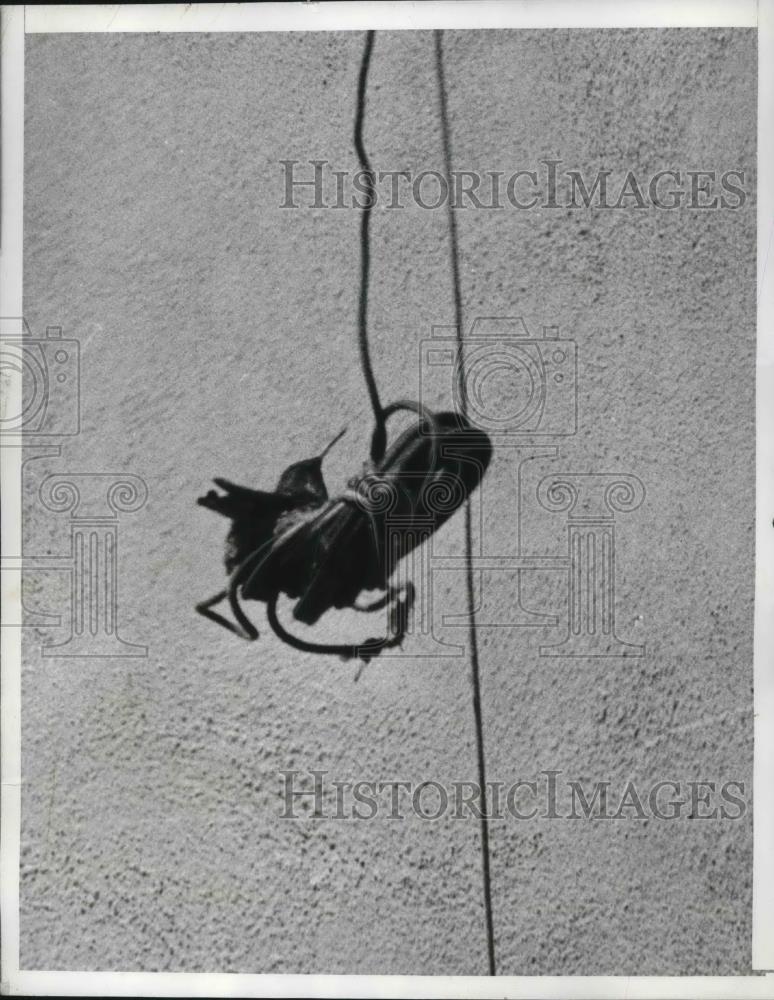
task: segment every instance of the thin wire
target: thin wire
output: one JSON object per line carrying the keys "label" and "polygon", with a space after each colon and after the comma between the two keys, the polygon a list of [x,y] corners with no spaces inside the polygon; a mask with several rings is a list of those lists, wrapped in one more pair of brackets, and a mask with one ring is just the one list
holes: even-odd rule
{"label": "thin wire", "polygon": [[[367,323],[370,268],[370,216],[375,200],[374,173],[364,147],[362,134],[364,121],[367,81],[375,32],[367,31],[359,74],[354,142],[364,180],[365,201],[361,217],[361,273],[358,315],[358,328],[361,365],[366,382],[375,422],[371,445],[371,457],[376,463],[383,458],[386,447],[386,414],[381,405],[370,356]],[[482,863],[489,975],[496,975],[490,868],[489,830],[487,811],[486,777],[481,700],[480,673],[475,615],[475,596],[471,555],[472,549],[472,518],[469,498],[465,505],[466,582],[469,619],[469,634],[478,773],[484,807],[481,819]],[[462,417],[466,417],[468,412],[463,347],[463,319],[460,286],[458,237],[456,221],[451,202],[451,153],[441,31],[435,31],[434,35],[447,189],[449,193],[448,209],[455,316],[457,329],[457,396]]]}
{"label": "thin wire", "polygon": [[366,37],[359,74],[356,113],[354,129],[354,142],[364,180],[365,202],[362,209],[360,241],[361,257],[361,271],[358,313],[358,330],[361,365],[366,382],[375,423],[371,446],[371,458],[376,463],[383,458],[386,448],[386,433],[385,418],[380,400],[370,357],[367,322],[370,267],[369,226],[371,212],[375,199],[374,173],[364,147],[362,135],[365,111],[367,80],[375,32],[371,30],[366,33]]}
{"label": "thin wire", "polygon": [[[479,660],[475,614],[476,607],[472,563],[472,528],[471,503],[468,497],[465,507],[466,584],[469,627],[469,636],[478,773],[483,805],[480,823],[483,879],[489,974],[495,977],[496,971],[490,868],[489,828],[487,812],[487,792]],[[443,60],[442,30],[435,30],[434,35],[445,173],[447,182],[447,196],[455,317],[457,331],[456,354],[457,393],[461,415],[466,419],[468,410],[463,347],[463,315],[460,286],[459,252],[456,219],[452,204],[451,145]]]}

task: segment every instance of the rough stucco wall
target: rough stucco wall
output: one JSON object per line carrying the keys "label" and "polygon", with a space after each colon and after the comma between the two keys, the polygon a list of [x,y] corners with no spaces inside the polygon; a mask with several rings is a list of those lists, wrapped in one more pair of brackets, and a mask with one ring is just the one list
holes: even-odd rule
{"label": "rough stucco wall", "polygon": [[[67,549],[67,520],[40,509],[36,490],[48,472],[132,472],[149,485],[145,508],[120,520],[120,626],[124,640],[148,644],[147,659],[43,659],[40,638],[62,641],[62,630],[27,630],[23,685],[22,968],[478,974],[486,969],[478,826],[474,821],[280,821],[279,769],[327,768],[336,779],[473,780],[476,772],[467,658],[392,658],[370,665],[356,684],[353,665],[294,653],[265,632],[251,647],[193,614],[193,604],[220,586],[223,521],[192,505],[213,474],[269,488],[288,462],[314,453],[345,423],[350,431],[325,464],[332,489],[356,469],[366,449],[369,414],[355,351],[357,211],[283,211],[279,158],[328,159],[340,170],[356,168],[350,133],[362,35],[340,34],[228,36],[32,36],[26,48],[25,315],[36,335],[53,323],[81,342],[82,431],[56,458],[26,464],[27,551],[58,554]],[[617,523],[617,620],[621,638],[648,646],[642,659],[540,658],[538,645],[559,641],[562,629],[482,628],[480,644],[486,747],[490,780],[534,779],[546,767],[592,781],[738,779],[752,785],[753,422],[755,214],[752,196],[741,211],[465,211],[459,215],[465,317],[522,315],[533,332],[553,323],[578,342],[579,433],[524,469],[529,498],[540,475],[553,471],[632,472],[646,485],[644,505]],[[755,157],[755,36],[751,31],[453,32],[445,40],[455,168],[530,170],[546,155],[583,170],[746,169],[751,189]],[[493,822],[491,875],[500,973],[742,973],[750,969],[752,816],[737,821]],[[374,213],[372,312],[375,363],[385,399],[417,393],[419,341],[453,318],[445,213],[411,209]],[[375,167],[417,171],[442,167],[430,34],[379,33],[372,68],[365,140]],[[498,447],[487,479],[483,515],[488,552],[513,551],[515,467],[512,451]],[[530,502],[521,523],[525,552],[566,551],[566,521]],[[557,573],[526,576],[524,603],[563,614]],[[514,603],[514,576],[484,580],[493,621],[507,621]],[[27,578],[28,605],[55,606],[57,573]],[[461,552],[459,517],[437,539],[442,552]],[[449,573],[447,609],[464,609],[462,581]]]}

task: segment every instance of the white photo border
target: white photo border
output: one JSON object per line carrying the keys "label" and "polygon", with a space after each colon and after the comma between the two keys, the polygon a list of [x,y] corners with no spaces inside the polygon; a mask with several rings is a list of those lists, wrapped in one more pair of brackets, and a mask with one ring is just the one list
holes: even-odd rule
{"label": "white photo border", "polygon": [[[586,998],[774,998],[774,528],[774,19],[774,0],[465,0],[431,3],[390,2],[11,6],[0,8],[1,56],[2,194],[0,244],[0,316],[22,316],[24,47],[25,33],[80,32],[185,32],[471,28],[758,27],[758,242],[756,564],[754,674],[755,692],[753,966],[758,975],[731,977],[544,976],[528,977],[335,976],[256,974],[26,971],[19,969],[19,939],[21,630],[10,626],[0,629],[1,683],[0,924],[2,928],[1,994],[66,996],[317,997],[353,996]],[[21,552],[21,448],[0,448],[3,551]],[[21,602],[18,577],[2,572],[2,623],[19,621]],[[6,404],[22,387],[12,381],[6,388]]]}

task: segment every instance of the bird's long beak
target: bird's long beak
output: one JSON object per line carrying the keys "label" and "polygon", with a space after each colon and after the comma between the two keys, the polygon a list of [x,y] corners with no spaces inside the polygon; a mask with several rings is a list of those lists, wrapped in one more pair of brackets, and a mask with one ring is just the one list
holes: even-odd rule
{"label": "bird's long beak", "polygon": [[346,432],[347,428],[346,427],[341,430],[325,448],[320,455],[320,459],[323,459],[332,448],[343,436]]}

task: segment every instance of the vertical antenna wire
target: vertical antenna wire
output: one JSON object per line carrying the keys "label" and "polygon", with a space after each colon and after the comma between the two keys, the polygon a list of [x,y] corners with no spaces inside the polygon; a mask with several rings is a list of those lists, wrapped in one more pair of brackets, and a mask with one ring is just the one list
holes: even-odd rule
{"label": "vertical antenna wire", "polygon": [[[483,808],[480,822],[483,882],[489,975],[496,976],[496,971],[490,868],[489,827],[487,811],[488,802],[487,793],[479,661],[475,614],[476,609],[472,563],[472,527],[471,502],[469,497],[465,504],[466,585],[469,622],[469,638],[479,787],[481,791]],[[443,31],[434,30],[436,68],[438,83],[445,174],[447,183],[447,197],[455,318],[457,331],[456,352],[457,395],[462,416],[467,417],[467,393],[463,349],[463,316],[460,285],[459,252],[456,219],[452,203],[451,147],[446,88],[443,64]]]}
{"label": "vertical antenna wire", "polygon": [[[386,446],[386,418],[380,400],[370,357],[367,322],[370,267],[370,214],[375,200],[373,171],[364,147],[362,135],[365,111],[367,81],[375,32],[371,29],[366,34],[358,81],[357,104],[354,132],[354,142],[365,184],[366,198],[361,217],[361,274],[358,313],[358,327],[360,358],[375,422],[371,446],[371,459],[378,462],[383,456]],[[466,589],[470,625],[469,636],[479,785],[482,791],[483,807],[480,827],[481,831],[482,865],[489,975],[496,975],[491,889],[489,835],[479,662],[475,615],[475,598],[471,557],[472,545],[472,519],[469,498],[465,505]],[[460,282],[458,241],[456,220],[451,203],[451,156],[445,80],[443,66],[442,32],[437,29],[434,33],[445,169],[449,197],[448,208],[455,317],[457,329],[457,394],[462,415],[467,418],[467,400],[463,348],[463,322]]]}
{"label": "vertical antenna wire", "polygon": [[374,174],[364,146],[362,135],[365,111],[367,80],[375,32],[371,30],[366,33],[366,37],[359,74],[354,132],[354,142],[365,184],[365,202],[362,209],[360,241],[361,257],[361,271],[358,313],[358,331],[361,365],[366,382],[375,422],[371,445],[371,457],[374,462],[381,460],[386,449],[386,422],[380,400],[370,357],[367,323],[370,264],[369,228],[371,211],[375,200],[374,187]]}

